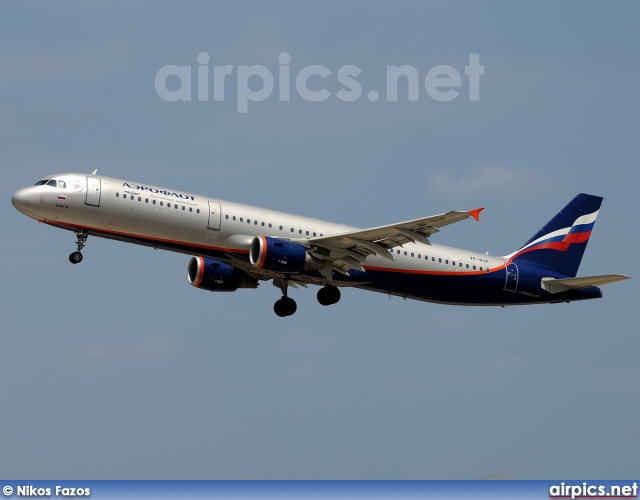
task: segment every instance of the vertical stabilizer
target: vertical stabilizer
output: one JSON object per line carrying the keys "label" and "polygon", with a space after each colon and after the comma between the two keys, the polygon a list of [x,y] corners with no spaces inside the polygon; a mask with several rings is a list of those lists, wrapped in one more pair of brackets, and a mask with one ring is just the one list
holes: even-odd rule
{"label": "vertical stabilizer", "polygon": [[575,277],[585,250],[601,205],[602,198],[597,196],[582,193],[577,196],[517,251],[507,257],[513,261],[549,268],[571,277]]}

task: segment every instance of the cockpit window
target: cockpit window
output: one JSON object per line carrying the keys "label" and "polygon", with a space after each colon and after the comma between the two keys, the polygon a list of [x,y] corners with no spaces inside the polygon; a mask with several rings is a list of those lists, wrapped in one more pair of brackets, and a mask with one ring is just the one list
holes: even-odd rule
{"label": "cockpit window", "polygon": [[39,180],[35,185],[35,186],[46,185],[53,187],[57,187],[59,188],[66,189],[66,182],[61,180],[50,179]]}

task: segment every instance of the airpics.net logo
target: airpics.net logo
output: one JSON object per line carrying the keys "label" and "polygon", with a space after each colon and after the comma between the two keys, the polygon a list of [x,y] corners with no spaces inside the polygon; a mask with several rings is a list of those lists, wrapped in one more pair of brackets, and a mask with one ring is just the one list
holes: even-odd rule
{"label": "airpics.net logo", "polygon": [[411,65],[386,66],[386,89],[382,92],[376,89],[370,89],[365,93],[361,80],[364,72],[356,65],[343,65],[334,71],[322,65],[310,65],[292,71],[290,53],[280,52],[278,59],[279,65],[275,71],[263,65],[211,65],[209,53],[202,52],[197,55],[197,65],[195,69],[192,65],[165,65],[155,75],[155,88],[159,97],[168,102],[196,100],[202,102],[220,102],[235,98],[238,113],[248,113],[250,103],[258,103],[274,97],[280,102],[289,102],[296,96],[308,102],[322,102],[332,98],[344,102],[352,102],[364,98],[373,103],[385,98],[388,102],[399,101],[399,94],[408,101],[417,101],[423,96],[438,102],[450,102],[465,93],[469,101],[478,101],[480,97],[480,78],[485,72],[484,66],[480,65],[479,53],[471,53],[462,72],[450,65],[436,65],[423,72]]}

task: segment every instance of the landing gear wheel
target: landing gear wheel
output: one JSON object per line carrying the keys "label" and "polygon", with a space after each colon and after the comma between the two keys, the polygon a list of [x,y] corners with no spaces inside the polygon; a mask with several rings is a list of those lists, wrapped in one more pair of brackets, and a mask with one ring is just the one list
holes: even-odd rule
{"label": "landing gear wheel", "polygon": [[274,305],[274,312],[280,317],[284,317],[293,315],[297,309],[297,305],[295,301],[289,297],[283,296],[280,300],[276,301]]}
{"label": "landing gear wheel", "polygon": [[318,291],[317,295],[317,299],[320,304],[324,306],[332,305],[336,303],[340,300],[341,294],[339,288],[332,285],[326,285]]}
{"label": "landing gear wheel", "polygon": [[78,251],[79,252],[74,252],[69,255],[69,260],[72,264],[76,264],[81,262],[83,258],[83,255]]}
{"label": "landing gear wheel", "polygon": [[69,256],[69,260],[72,264],[76,264],[81,262],[83,258],[81,251],[85,246],[86,241],[89,235],[86,231],[82,230],[75,231],[77,239],[76,243],[77,247],[77,251],[70,254]]}

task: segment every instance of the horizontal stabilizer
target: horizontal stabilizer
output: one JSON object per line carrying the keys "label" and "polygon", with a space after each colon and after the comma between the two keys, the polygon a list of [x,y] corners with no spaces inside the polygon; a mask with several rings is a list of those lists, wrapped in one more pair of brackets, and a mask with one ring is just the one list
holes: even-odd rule
{"label": "horizontal stabilizer", "polygon": [[550,278],[542,278],[542,288],[551,293],[558,293],[573,289],[581,289],[599,286],[606,284],[631,278],[628,276],[617,274],[611,274],[609,275],[605,275],[582,277],[557,279],[549,277]]}

